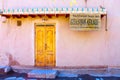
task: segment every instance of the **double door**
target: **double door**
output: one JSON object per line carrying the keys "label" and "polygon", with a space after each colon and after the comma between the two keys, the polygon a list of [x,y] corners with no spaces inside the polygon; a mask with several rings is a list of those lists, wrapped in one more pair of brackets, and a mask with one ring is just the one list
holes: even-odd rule
{"label": "double door", "polygon": [[35,65],[37,66],[44,67],[48,66],[46,67],[54,67],[55,65],[55,61],[56,63],[55,58],[55,26],[53,25],[47,25],[43,24],[45,25],[41,25],[37,24],[39,25],[35,25],[35,39],[36,37],[35,42]]}

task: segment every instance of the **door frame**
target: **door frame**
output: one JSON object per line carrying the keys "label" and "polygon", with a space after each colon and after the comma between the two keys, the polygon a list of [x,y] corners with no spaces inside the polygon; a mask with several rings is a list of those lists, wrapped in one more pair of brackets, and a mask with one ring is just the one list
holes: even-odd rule
{"label": "door frame", "polygon": [[54,61],[55,65],[52,67],[56,67],[56,23],[42,23],[36,22],[38,23],[34,23],[34,66],[36,66],[36,25],[53,25],[55,29],[55,54],[54,52],[55,56],[54,54],[55,63]]}

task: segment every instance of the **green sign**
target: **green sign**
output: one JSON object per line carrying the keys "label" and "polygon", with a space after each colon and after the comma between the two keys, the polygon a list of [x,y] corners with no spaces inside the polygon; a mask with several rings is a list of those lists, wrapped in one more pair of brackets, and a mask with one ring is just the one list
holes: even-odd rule
{"label": "green sign", "polygon": [[101,15],[97,13],[74,13],[70,14],[70,21],[69,25],[70,23],[70,28],[73,30],[96,30],[100,29],[101,23]]}

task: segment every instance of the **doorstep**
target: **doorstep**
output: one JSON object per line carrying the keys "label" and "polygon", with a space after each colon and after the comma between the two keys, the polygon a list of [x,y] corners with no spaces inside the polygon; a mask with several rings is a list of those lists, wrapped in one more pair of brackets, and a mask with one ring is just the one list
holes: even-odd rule
{"label": "doorstep", "polygon": [[31,70],[31,71],[27,73],[28,78],[42,78],[55,79],[58,74],[58,71],[57,70],[53,70],[47,69],[48,70],[44,69],[35,69]]}

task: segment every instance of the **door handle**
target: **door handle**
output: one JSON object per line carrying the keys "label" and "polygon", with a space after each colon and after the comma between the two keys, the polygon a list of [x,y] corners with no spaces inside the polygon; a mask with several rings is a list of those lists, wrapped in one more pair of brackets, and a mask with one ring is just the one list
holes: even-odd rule
{"label": "door handle", "polygon": [[47,44],[45,42],[45,51],[47,48]]}

